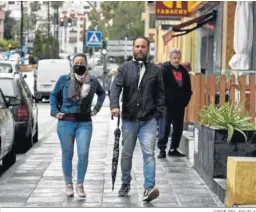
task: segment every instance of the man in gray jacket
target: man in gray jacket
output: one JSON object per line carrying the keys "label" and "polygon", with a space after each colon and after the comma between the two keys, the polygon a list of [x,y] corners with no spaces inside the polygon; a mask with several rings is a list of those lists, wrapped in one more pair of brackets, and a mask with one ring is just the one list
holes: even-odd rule
{"label": "man in gray jacket", "polygon": [[133,154],[137,139],[138,138],[140,142],[143,154],[144,168],[144,184],[145,192],[144,190],[143,200],[149,202],[158,197],[159,195],[159,191],[155,186],[155,172],[156,168],[155,159],[155,146],[157,130],[157,120],[162,117],[164,106],[165,97],[163,80],[161,72],[158,66],[147,61],[147,59],[149,48],[149,41],[143,37],[139,37],[134,41],[133,52],[133,59],[124,63],[119,67],[117,75],[112,85],[110,95],[110,105],[112,113],[116,117],[120,116],[120,112],[119,99],[121,91],[123,90],[122,119],[122,154],[121,159],[122,181],[122,185],[119,191],[119,196],[127,196],[130,190],[132,160]]}

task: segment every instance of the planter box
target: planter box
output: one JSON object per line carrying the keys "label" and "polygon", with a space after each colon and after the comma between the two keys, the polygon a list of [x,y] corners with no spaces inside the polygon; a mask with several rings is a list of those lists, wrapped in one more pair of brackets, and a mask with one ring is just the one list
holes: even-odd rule
{"label": "planter box", "polygon": [[218,130],[201,125],[196,122],[194,131],[195,143],[195,147],[194,164],[195,168],[199,173],[201,175],[210,177],[208,179],[215,178],[226,178],[227,162],[227,156],[235,156],[246,157],[244,156],[252,157],[256,157],[256,131],[244,131],[247,136],[247,142],[242,134],[236,131],[234,133],[232,139],[229,144],[227,141],[227,130]]}
{"label": "planter box", "polygon": [[180,143],[179,148],[180,151],[185,154],[187,158],[191,163],[193,166],[194,162],[194,140],[193,131],[188,131],[184,130],[183,133]]}

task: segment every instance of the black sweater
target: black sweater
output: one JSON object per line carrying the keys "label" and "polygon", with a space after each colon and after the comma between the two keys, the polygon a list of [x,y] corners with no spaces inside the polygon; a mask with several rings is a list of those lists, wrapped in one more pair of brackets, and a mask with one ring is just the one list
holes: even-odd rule
{"label": "black sweater", "polygon": [[[184,67],[180,65],[178,69],[177,69],[169,63],[171,62],[166,62],[160,66],[162,71],[165,89],[165,102],[166,106],[179,106],[186,107],[188,104],[191,98],[192,93],[190,77],[187,71]],[[179,86],[177,82],[173,73],[176,69],[182,73],[182,87]]]}

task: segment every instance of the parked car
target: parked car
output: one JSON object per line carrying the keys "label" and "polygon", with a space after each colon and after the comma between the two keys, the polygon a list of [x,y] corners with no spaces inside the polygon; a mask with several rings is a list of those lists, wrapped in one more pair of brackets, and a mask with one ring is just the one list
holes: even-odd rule
{"label": "parked car", "polygon": [[9,73],[11,74],[18,73],[18,64],[16,62],[4,61],[0,61],[0,74],[3,73]]}
{"label": "parked car", "polygon": [[9,101],[7,101],[0,88],[0,160],[2,160],[2,164],[4,168],[4,169],[8,168],[16,162],[15,140],[15,122],[12,114],[10,109],[8,109],[12,106],[16,106],[20,103],[19,99],[12,97],[8,97]]}
{"label": "parked car", "polygon": [[0,74],[0,88],[2,89],[3,93],[7,98],[12,97],[20,100],[20,104],[16,106],[12,106],[11,110],[13,114],[15,122],[15,138],[17,150],[19,152],[25,152],[32,147],[33,143],[38,142],[38,110],[36,102],[34,97],[31,93],[26,83],[21,74],[16,74],[12,75],[8,74]]}
{"label": "parked car", "polygon": [[34,93],[37,101],[41,101],[44,98],[49,98],[50,94],[53,90],[56,83],[56,82],[61,75],[69,74],[71,72],[71,68],[70,61],[66,59],[47,59],[43,60],[39,60],[37,69],[35,72],[35,89]]}

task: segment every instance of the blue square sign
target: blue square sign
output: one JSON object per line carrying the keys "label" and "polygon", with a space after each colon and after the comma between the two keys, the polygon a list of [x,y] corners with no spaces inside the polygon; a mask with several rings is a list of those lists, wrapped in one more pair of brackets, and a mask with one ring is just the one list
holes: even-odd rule
{"label": "blue square sign", "polygon": [[102,32],[100,31],[88,31],[86,34],[86,46],[89,47],[102,47]]}

